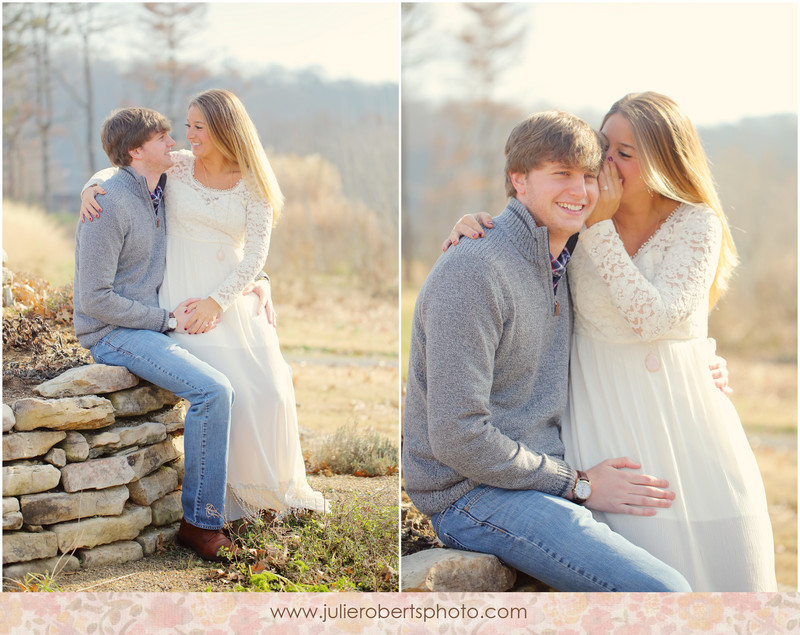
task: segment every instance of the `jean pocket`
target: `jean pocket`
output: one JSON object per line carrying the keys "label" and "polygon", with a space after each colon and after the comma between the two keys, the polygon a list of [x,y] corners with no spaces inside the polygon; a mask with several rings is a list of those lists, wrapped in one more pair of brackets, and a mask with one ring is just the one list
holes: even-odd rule
{"label": "jean pocket", "polygon": [[462,498],[463,504],[458,506],[466,512],[470,511],[470,508],[479,502],[484,496],[493,492],[497,489],[495,486],[485,485],[480,485],[469,492]]}

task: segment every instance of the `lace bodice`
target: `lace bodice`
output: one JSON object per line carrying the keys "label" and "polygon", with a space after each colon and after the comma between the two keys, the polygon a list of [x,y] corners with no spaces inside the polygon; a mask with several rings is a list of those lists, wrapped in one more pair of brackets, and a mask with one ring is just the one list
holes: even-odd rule
{"label": "lace bodice", "polygon": [[253,196],[241,179],[232,189],[218,190],[206,187],[197,181],[193,174],[195,157],[190,151],[182,150],[174,153],[175,163],[168,173],[166,201],[167,235],[205,242],[230,244],[243,252],[241,260],[219,287],[210,295],[225,310],[264,267],[268,252],[272,221],[272,210],[268,203]]}
{"label": "lace bodice", "polygon": [[[210,296],[225,310],[264,267],[268,253],[272,222],[272,211],[270,205],[252,195],[242,179],[229,190],[217,190],[203,186],[193,176],[195,156],[188,149],[172,152],[174,164],[168,171],[165,201],[167,235],[192,240],[211,243],[223,243],[233,246],[241,255],[241,259],[228,276]],[[100,184],[115,174],[118,168],[107,168],[95,174],[84,188],[93,183]]]}
{"label": "lace bodice", "polygon": [[568,269],[575,317],[575,332],[611,341],[706,338],[707,333],[708,300],[719,257],[721,241],[721,223],[708,207],[683,204],[677,208],[633,258],[628,255],[611,221],[602,221],[583,231]]}

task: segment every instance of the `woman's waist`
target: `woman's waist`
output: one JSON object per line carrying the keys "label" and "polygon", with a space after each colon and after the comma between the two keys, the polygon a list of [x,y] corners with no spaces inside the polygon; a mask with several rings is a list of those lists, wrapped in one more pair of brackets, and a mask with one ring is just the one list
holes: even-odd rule
{"label": "woman's waist", "polygon": [[613,324],[606,324],[601,328],[583,320],[576,319],[573,328],[573,335],[589,338],[601,342],[621,344],[649,342],[677,342],[708,339],[708,330],[706,324],[684,322],[652,338],[646,339],[638,336],[627,323]]}
{"label": "woman's waist", "polygon": [[222,234],[213,235],[207,234],[198,234],[194,232],[186,232],[173,229],[166,232],[168,247],[170,243],[177,244],[196,245],[207,248],[214,247],[219,247],[230,248],[236,250],[241,250],[243,246],[241,242],[233,239],[232,237]]}

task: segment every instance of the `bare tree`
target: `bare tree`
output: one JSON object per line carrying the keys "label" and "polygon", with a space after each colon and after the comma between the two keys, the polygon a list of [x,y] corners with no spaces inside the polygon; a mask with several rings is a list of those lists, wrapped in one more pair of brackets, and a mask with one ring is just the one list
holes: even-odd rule
{"label": "bare tree", "polygon": [[479,189],[484,192],[479,201],[485,208],[489,204],[496,179],[495,168],[497,161],[495,122],[498,106],[494,101],[496,88],[502,75],[509,67],[518,53],[530,24],[526,18],[527,7],[518,4],[500,3],[463,3],[462,7],[471,14],[473,20],[459,33],[458,38],[465,53],[466,85],[474,107],[474,119],[465,130],[464,141],[473,158],[477,171],[473,178],[479,179]]}
{"label": "bare tree", "polygon": [[54,120],[53,107],[53,98],[52,41],[65,32],[58,19],[58,7],[53,3],[31,4],[25,5],[26,13],[24,24],[30,39],[28,47],[33,65],[34,99],[34,119],[40,144],[41,180],[41,203],[44,209],[48,211],[52,209],[51,142],[50,137]]}
{"label": "bare tree", "polygon": [[87,153],[87,168],[89,173],[93,173],[98,169],[95,153],[95,140],[97,132],[95,128],[95,109],[94,86],[92,70],[92,44],[93,36],[102,33],[106,33],[123,22],[120,17],[114,17],[99,18],[97,12],[98,5],[90,3],[69,3],[64,6],[73,28],[72,32],[80,38],[83,80],[83,86],[81,90],[76,89],[74,82],[58,71],[57,74],[62,86],[83,111],[86,130],[85,144]]}
{"label": "bare tree", "polygon": [[[420,37],[424,33],[429,22],[429,17],[426,5],[415,3],[402,3],[401,41],[402,69],[405,83],[409,75],[409,71],[423,63],[427,57],[425,51],[420,49],[419,45]],[[412,277],[412,266],[415,254],[415,246],[417,242],[413,215],[408,203],[408,189],[401,184],[401,234],[400,238],[402,270],[403,281],[408,282]],[[409,148],[401,145],[401,178],[407,174],[409,155]],[[407,107],[401,109],[401,135],[407,121]]]}
{"label": "bare tree", "polygon": [[147,35],[149,39],[146,49],[153,53],[148,59],[139,60],[132,70],[131,76],[141,82],[149,99],[158,98],[158,107],[163,109],[168,118],[175,120],[179,112],[179,104],[196,85],[208,76],[208,70],[200,64],[180,59],[179,53],[183,48],[182,44],[191,36],[196,37],[203,27],[201,23],[207,10],[207,5],[199,3],[144,3],[144,16],[143,20],[147,27]]}
{"label": "bare tree", "polygon": [[33,115],[32,103],[26,97],[28,76],[25,52],[26,48],[22,41],[26,31],[27,17],[24,6],[17,4],[5,4],[3,8],[3,150],[4,154],[3,167],[3,197],[20,198],[22,191],[22,172],[21,139],[25,125]]}

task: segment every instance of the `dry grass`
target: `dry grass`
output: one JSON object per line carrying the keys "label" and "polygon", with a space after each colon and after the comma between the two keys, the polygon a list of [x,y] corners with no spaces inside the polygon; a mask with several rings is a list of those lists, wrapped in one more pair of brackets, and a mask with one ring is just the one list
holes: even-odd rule
{"label": "dry grass", "polygon": [[300,427],[310,429],[317,433],[331,434],[344,425],[352,423],[363,429],[372,429],[383,437],[397,444],[398,440],[398,430],[399,404],[397,394],[398,373],[396,367],[378,363],[368,366],[342,365],[296,362],[289,357],[293,372],[293,379],[298,407],[298,419]]}
{"label": "dry grass", "polygon": [[396,294],[388,294],[378,297],[356,288],[344,277],[310,276],[308,284],[313,288],[313,292],[304,292],[293,280],[273,275],[272,282],[273,295],[278,316],[278,333],[282,348],[286,355],[323,354],[379,358],[396,363],[398,355],[398,315]]}
{"label": "dry grass", "polygon": [[300,426],[325,434],[332,434],[342,426],[352,423],[363,429],[371,429],[394,443],[398,442],[399,399],[398,386],[398,330],[396,302],[373,297],[366,293],[343,287],[340,281],[327,281],[316,286],[327,291],[324,297],[297,296],[290,290],[286,295],[280,281],[273,280],[273,289],[278,315],[278,333],[284,355],[292,366]]}
{"label": "dry grass", "polygon": [[72,281],[74,273],[74,229],[68,230],[40,209],[22,204],[4,200],[2,213],[3,247],[8,256],[8,266],[15,271],[31,273],[38,277],[45,279],[57,286],[62,286]]}
{"label": "dry grass", "polygon": [[268,269],[278,275],[298,282],[306,293],[317,294],[320,290],[310,276],[335,274],[356,280],[359,287],[374,295],[396,294],[398,235],[396,215],[388,209],[378,210],[369,208],[362,203],[348,198],[342,193],[342,179],[336,166],[317,155],[304,156],[282,155],[273,157],[271,161],[286,198],[286,204],[281,218],[275,229]]}

